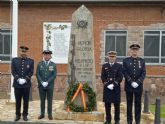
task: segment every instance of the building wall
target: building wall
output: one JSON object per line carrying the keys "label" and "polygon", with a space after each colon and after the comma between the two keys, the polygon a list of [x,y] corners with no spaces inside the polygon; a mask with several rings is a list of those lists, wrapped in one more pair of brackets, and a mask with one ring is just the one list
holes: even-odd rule
{"label": "building wall", "polygon": [[[143,55],[143,36],[142,29],[165,29],[165,12],[163,8],[163,5],[159,4],[155,5],[149,5],[139,4],[141,5],[133,4],[123,4],[125,5],[119,4],[103,4],[99,5],[95,4],[86,4],[86,7],[93,13],[94,23],[93,21],[94,27],[94,43],[96,71],[96,74],[99,75],[101,70],[101,65],[103,62],[103,55],[104,51],[103,46],[104,45],[103,38],[103,29],[127,29],[129,34],[128,37],[128,48],[131,43],[138,42],[142,47],[141,52],[140,50],[140,55]],[[51,4],[19,4],[19,28],[18,32],[19,40],[19,46],[23,44],[28,46],[30,48],[29,55],[30,57],[34,58],[35,62],[35,70],[38,62],[42,60],[43,40],[43,22],[71,22],[71,18],[72,14],[80,5],[76,4]],[[165,77],[165,65],[147,65],[147,76],[154,76],[157,78],[161,77]],[[0,26],[3,27],[6,23],[10,25],[10,5],[0,4]],[[65,80],[67,71],[67,65],[57,64],[58,75],[64,76],[63,81]],[[5,74],[11,72],[10,68],[10,64],[0,63],[0,71]],[[65,82],[59,82],[60,76],[56,80],[60,84]]]}
{"label": "building wall", "polygon": [[[153,77],[147,76],[147,77],[144,82],[144,90],[148,90],[149,91],[150,101],[151,103],[155,103],[155,98],[159,96],[159,97],[163,99],[161,99],[162,104],[164,104],[165,102],[165,89],[164,85],[165,81],[165,77]],[[66,95],[66,90],[67,76],[65,75],[58,75],[55,81],[54,92],[54,99],[64,100]],[[0,98],[10,98],[10,75],[6,74],[4,74],[0,79]],[[103,85],[101,82],[100,75],[96,75],[96,82],[97,96],[97,100],[98,100],[102,101],[103,89]],[[32,99],[34,100],[39,99],[38,88],[38,84],[35,76],[33,76],[32,79]],[[121,84],[121,100],[124,101],[126,100],[124,90],[124,79],[123,82]]]}

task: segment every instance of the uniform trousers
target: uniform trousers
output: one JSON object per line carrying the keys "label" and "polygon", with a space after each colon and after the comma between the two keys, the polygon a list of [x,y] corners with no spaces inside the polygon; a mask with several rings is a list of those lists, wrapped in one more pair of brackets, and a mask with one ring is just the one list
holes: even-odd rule
{"label": "uniform trousers", "polygon": [[21,109],[21,103],[23,97],[23,114],[22,112],[23,116],[27,116],[28,114],[29,100],[29,96],[30,88],[14,88],[15,97],[16,103],[16,114],[17,116],[21,116],[21,111],[20,113]]}
{"label": "uniform trousers", "polygon": [[39,88],[39,92],[40,98],[41,102],[40,100],[41,115],[44,116],[45,114],[45,102],[47,96],[47,103],[48,101],[47,110],[49,116],[52,116],[52,107],[53,93],[53,88],[47,89]]}
{"label": "uniform trousers", "polygon": [[[106,117],[106,121],[111,122],[112,117],[111,116],[111,103],[105,103],[105,107]],[[115,122],[118,122],[120,119],[120,103],[114,103],[114,107],[115,111],[114,118]]]}
{"label": "uniform trousers", "polygon": [[140,124],[141,114],[141,102],[142,92],[141,91],[139,92],[126,92],[127,106],[127,122],[130,122],[128,123],[132,124],[133,119],[132,110],[133,103],[133,99],[134,97],[134,101],[135,115],[135,120],[137,124]]}

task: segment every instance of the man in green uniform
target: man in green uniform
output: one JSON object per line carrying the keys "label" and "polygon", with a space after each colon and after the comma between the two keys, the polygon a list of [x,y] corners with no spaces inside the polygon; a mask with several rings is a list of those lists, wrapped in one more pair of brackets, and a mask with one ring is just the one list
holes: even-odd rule
{"label": "man in green uniform", "polygon": [[54,81],[56,77],[56,66],[54,62],[50,61],[52,52],[53,51],[45,50],[43,52],[43,60],[39,62],[38,67],[37,65],[37,70],[36,74],[38,82],[38,87],[39,89],[40,101],[41,99],[40,104],[41,112],[39,117],[37,118],[40,119],[41,119],[45,117],[45,101],[47,95],[48,107],[47,109],[48,115],[49,120],[53,120],[52,111],[52,103],[54,87]]}

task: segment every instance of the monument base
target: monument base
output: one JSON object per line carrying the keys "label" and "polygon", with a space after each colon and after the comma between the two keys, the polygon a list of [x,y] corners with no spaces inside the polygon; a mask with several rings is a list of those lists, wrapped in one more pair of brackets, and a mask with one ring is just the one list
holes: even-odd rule
{"label": "monument base", "polygon": [[62,106],[58,106],[60,107],[54,110],[54,119],[57,120],[67,120],[82,121],[91,121],[100,122],[104,122],[104,112],[99,111],[85,112],[68,112],[65,110],[64,109],[63,105],[60,105]]}

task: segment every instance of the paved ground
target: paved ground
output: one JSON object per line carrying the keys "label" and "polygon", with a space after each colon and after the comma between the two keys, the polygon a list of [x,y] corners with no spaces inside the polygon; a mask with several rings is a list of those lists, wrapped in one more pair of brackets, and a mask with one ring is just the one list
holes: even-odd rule
{"label": "paved ground", "polygon": [[[40,108],[39,109],[40,104],[38,100],[36,101],[34,101],[30,102],[29,109],[29,121],[28,123],[40,124],[44,123],[51,124],[51,123],[58,124],[90,124],[101,124],[104,122],[94,122],[80,121],[62,120],[57,120],[49,121],[46,115],[45,119],[39,120],[37,118],[39,114]],[[15,110],[15,104],[8,103],[6,99],[0,99],[0,123],[3,124],[10,124],[10,123],[14,124]],[[125,103],[122,103],[121,106],[121,124],[126,124],[126,116],[125,107]],[[60,105],[63,104],[63,101],[55,100],[53,102],[53,109],[55,109],[59,108]],[[98,102],[98,111],[100,111],[104,112],[104,107],[102,102]],[[148,121],[148,117],[146,120],[142,119],[141,124],[152,124],[155,122]],[[26,123],[22,121],[22,118],[19,122],[19,123],[23,124]]]}

